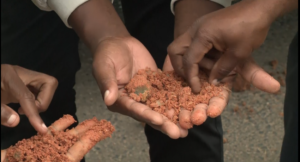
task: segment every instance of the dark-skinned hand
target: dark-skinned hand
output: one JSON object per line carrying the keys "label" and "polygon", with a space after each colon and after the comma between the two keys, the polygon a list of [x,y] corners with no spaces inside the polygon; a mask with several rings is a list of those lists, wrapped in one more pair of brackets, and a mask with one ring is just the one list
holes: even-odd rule
{"label": "dark-skinned hand", "polygon": [[20,103],[21,107],[18,110],[20,114],[25,114],[28,118],[33,127],[40,133],[47,133],[47,128],[38,113],[46,111],[53,97],[55,91],[58,85],[57,81],[54,77],[34,71],[30,70],[17,66],[6,64],[1,64],[1,125],[9,127],[13,127],[18,124],[20,119],[18,114],[11,108],[6,104],[13,103]]}
{"label": "dark-skinned hand", "polygon": [[[273,78],[249,59],[252,52],[260,46],[264,41],[268,32],[271,22],[269,17],[265,14],[252,8],[256,5],[250,1],[246,0],[245,2],[241,2],[232,6],[208,14],[196,20],[192,26],[182,35],[172,42],[168,49],[171,61],[174,68],[177,73],[186,78],[194,93],[200,92],[200,84],[198,76],[199,69],[199,65],[201,62],[206,66],[211,66],[211,71],[209,75],[209,83],[217,84],[220,82],[226,82],[225,78],[231,75],[233,71],[239,73],[249,82],[259,89],[271,93],[275,93],[280,89],[280,84]],[[205,56],[210,55],[218,51],[221,55],[215,63],[210,63]]]}
{"label": "dark-skinned hand", "polygon": [[93,73],[104,98],[104,101],[109,110],[129,116],[139,121],[143,122],[164,133],[170,137],[176,139],[180,137],[184,137],[186,133],[185,131],[173,123],[166,117],[159,113],[154,111],[149,107],[141,103],[135,101],[124,94],[124,88],[139,69],[145,69],[147,66],[153,70],[157,70],[157,67],[152,57],[146,48],[136,39],[130,36],[127,37],[119,38],[110,37],[99,43],[98,48],[94,51]]}

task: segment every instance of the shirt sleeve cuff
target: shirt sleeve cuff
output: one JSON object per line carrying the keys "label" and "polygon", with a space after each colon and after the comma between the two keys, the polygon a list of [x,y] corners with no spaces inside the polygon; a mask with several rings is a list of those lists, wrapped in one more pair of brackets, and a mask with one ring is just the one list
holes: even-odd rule
{"label": "shirt sleeve cuff", "polygon": [[[219,4],[225,7],[229,7],[231,5],[232,1],[233,0],[209,0],[211,1]],[[180,1],[178,0],[171,0],[171,7],[170,5],[171,9],[171,11],[174,15],[175,14],[174,11],[174,6],[175,2]]]}
{"label": "shirt sleeve cuff", "polygon": [[48,4],[49,8],[53,9],[58,15],[62,20],[67,27],[71,28],[71,27],[68,23],[68,19],[72,12],[79,6],[88,1],[89,0],[48,0]]}

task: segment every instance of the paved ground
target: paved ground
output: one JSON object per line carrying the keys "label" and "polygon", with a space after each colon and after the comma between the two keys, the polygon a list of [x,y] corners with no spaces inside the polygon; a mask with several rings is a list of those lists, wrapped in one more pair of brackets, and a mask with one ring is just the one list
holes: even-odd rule
{"label": "paved ground", "polygon": [[[283,117],[282,117],[285,88],[283,85],[280,94],[272,95],[261,92],[257,90],[240,93],[233,93],[230,101],[222,117],[223,122],[224,136],[228,141],[224,146],[225,162],[278,162],[283,134]],[[87,154],[86,158],[88,162],[94,162],[98,161],[107,162],[149,162],[148,147],[144,133],[143,128],[140,123],[130,118],[114,113],[108,111],[103,103],[101,95],[91,73],[91,66],[92,60],[91,55],[82,43],[79,48],[82,65],[81,69],[77,74],[76,92],[77,91],[76,101],[78,109],[77,115],[81,121],[95,116],[99,119],[107,119],[116,127],[116,131],[113,135],[113,138],[102,141]],[[268,71],[274,73],[275,79],[279,76],[284,76],[282,73],[286,66],[286,62],[288,46],[298,27],[298,15],[296,11],[280,19],[273,24],[266,41],[262,47],[253,54],[257,63]],[[270,67],[269,62],[274,59],[278,60],[278,67],[274,70]],[[122,11],[118,0],[115,4],[117,11]],[[238,105],[239,111],[234,113],[233,109]]]}

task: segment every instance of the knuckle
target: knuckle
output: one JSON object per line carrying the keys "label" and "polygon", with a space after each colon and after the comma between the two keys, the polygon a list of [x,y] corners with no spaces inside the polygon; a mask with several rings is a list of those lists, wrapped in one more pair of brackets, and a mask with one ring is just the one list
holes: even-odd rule
{"label": "knuckle", "polygon": [[12,65],[12,67],[17,69],[22,67],[19,67],[21,66],[16,65]]}
{"label": "knuckle", "polygon": [[167,47],[167,51],[170,56],[173,55],[177,54],[176,53],[176,46],[175,42],[173,42]]}
{"label": "knuckle", "polygon": [[[197,37],[202,39],[199,40],[209,40],[209,39],[211,36],[210,35],[212,34],[208,33],[210,32],[204,29],[199,29],[196,34]],[[207,41],[203,41],[205,42]]]}
{"label": "knuckle", "polygon": [[49,76],[48,82],[52,85],[56,87],[57,87],[58,83],[58,81],[55,77]]}
{"label": "knuckle", "polygon": [[10,66],[12,65],[6,64],[1,64],[1,68],[2,70],[5,69],[5,70],[12,67]]}
{"label": "knuckle", "polygon": [[190,36],[189,36],[185,34],[182,35],[173,41],[167,48],[167,50],[168,54],[173,55],[183,55],[183,54],[186,50],[188,46],[189,48],[190,42]]}

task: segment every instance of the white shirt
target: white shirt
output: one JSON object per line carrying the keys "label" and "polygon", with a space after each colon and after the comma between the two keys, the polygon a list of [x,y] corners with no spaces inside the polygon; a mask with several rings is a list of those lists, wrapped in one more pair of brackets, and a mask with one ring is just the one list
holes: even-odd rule
{"label": "white shirt", "polygon": [[[209,0],[211,1],[219,4],[223,6],[224,7],[229,7],[231,5],[232,1],[233,0]],[[171,0],[171,11],[174,15],[175,14],[174,11],[174,6],[175,2],[180,1],[178,0]]]}
{"label": "white shirt", "polygon": [[[55,11],[65,24],[67,27],[71,28],[71,27],[68,23],[68,19],[72,12],[78,7],[84,3],[88,1],[89,0],[32,0],[33,3],[40,9],[44,11]],[[227,7],[231,5],[232,0],[209,0],[215,2],[225,7]],[[171,0],[171,10],[174,15],[174,3],[179,0]],[[112,4],[114,0],[111,0]]]}

